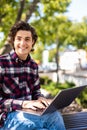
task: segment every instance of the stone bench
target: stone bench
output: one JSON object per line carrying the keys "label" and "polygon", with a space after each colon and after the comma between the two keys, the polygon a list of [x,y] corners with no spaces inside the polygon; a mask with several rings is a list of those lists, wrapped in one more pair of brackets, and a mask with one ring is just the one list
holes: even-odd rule
{"label": "stone bench", "polygon": [[78,112],[66,114],[63,114],[64,123],[65,123],[66,130],[87,130],[87,110],[86,112],[82,111],[84,112]]}

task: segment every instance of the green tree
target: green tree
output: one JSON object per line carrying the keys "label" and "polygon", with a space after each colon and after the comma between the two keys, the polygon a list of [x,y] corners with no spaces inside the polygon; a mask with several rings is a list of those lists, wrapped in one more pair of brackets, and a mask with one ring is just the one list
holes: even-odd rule
{"label": "green tree", "polygon": [[66,11],[66,7],[70,4],[71,0],[55,0],[55,3],[54,0],[41,0],[43,1],[37,0],[30,1],[28,0],[19,0],[21,1],[13,0],[14,1],[8,0],[1,0],[0,13],[1,13],[0,22],[1,20],[0,27],[0,31],[3,32],[5,37],[4,36],[5,41],[8,35],[8,32],[12,24],[14,24],[16,21],[23,20],[28,22],[35,26],[39,35],[40,38],[39,38],[38,42],[42,42],[44,45],[47,44],[52,44],[53,41],[54,43],[55,33],[51,30],[55,29],[53,30],[55,31],[59,23],[57,23],[56,18],[59,14],[64,12]]}

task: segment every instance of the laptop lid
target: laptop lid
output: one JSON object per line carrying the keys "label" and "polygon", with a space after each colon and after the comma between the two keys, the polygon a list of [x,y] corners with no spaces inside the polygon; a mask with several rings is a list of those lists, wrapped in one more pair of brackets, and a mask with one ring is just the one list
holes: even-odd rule
{"label": "laptop lid", "polygon": [[55,97],[51,103],[42,114],[43,115],[47,113],[50,113],[55,111],[59,109],[61,109],[65,107],[66,107],[72,103],[77,96],[81,93],[83,89],[87,87],[87,85],[83,85],[83,86],[76,87],[65,89],[59,92]]}

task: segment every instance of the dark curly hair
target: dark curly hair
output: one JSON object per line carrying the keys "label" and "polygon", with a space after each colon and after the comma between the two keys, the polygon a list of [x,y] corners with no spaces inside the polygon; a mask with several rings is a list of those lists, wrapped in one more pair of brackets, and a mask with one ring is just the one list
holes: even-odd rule
{"label": "dark curly hair", "polygon": [[[19,30],[23,30],[30,31],[32,35],[32,38],[34,41],[33,47],[34,46],[36,42],[38,37],[36,32],[34,28],[29,24],[28,23],[23,21],[18,21],[20,22],[15,23],[10,30],[9,34],[8,35],[9,39],[8,37],[8,41],[12,46],[14,49],[14,41],[16,34]],[[34,49],[30,50],[33,51],[33,50]]]}

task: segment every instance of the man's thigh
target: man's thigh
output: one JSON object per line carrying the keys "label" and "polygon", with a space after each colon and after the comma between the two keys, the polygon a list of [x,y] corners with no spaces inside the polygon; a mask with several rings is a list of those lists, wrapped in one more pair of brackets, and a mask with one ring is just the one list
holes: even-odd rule
{"label": "man's thigh", "polygon": [[9,113],[6,120],[3,128],[1,129],[0,130],[33,130],[38,128],[36,127],[41,128],[40,125],[39,121],[40,123],[39,118],[35,118],[34,116],[34,119],[30,113],[30,115],[26,113],[20,112],[13,112]]}

